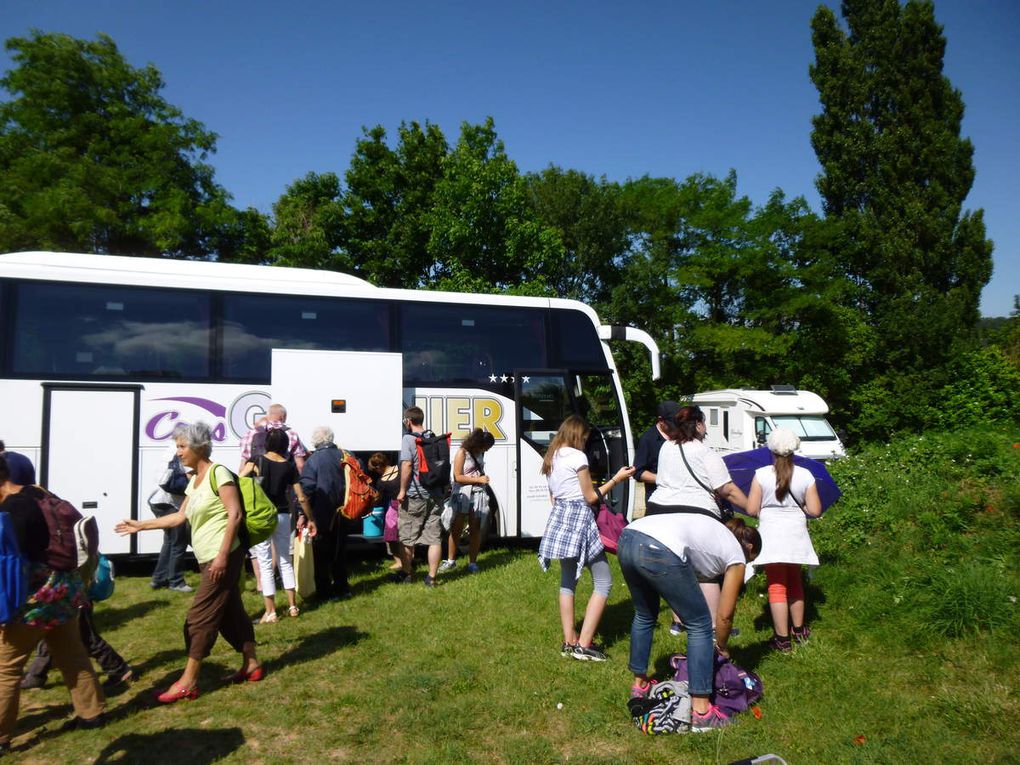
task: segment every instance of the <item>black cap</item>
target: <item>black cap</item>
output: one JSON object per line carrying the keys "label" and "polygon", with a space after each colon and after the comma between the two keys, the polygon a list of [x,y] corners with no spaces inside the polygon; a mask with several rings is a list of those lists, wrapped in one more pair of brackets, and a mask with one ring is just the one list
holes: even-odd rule
{"label": "black cap", "polygon": [[681,409],[681,405],[673,401],[667,401],[669,400],[660,402],[657,408],[657,417],[667,421],[672,422],[677,412]]}

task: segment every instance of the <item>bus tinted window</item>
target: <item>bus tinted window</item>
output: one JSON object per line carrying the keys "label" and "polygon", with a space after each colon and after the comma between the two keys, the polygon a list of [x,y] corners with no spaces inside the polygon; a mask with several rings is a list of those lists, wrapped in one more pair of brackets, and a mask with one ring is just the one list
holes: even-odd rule
{"label": "bus tinted window", "polygon": [[271,348],[366,351],[389,351],[389,322],[387,305],[374,301],[275,295],[226,294],[223,298],[222,374],[225,379],[244,380],[269,380],[271,372]]}
{"label": "bus tinted window", "polygon": [[552,310],[552,330],[555,341],[552,366],[557,368],[580,369],[606,369],[607,364],[601,343],[594,325],[590,318],[582,312],[573,310]]}
{"label": "bus tinted window", "polygon": [[481,383],[490,381],[491,376],[511,375],[514,369],[544,368],[548,365],[545,338],[545,311],[541,309],[420,303],[401,306],[401,342],[403,355],[405,384]]}
{"label": "bus tinted window", "polygon": [[210,313],[208,295],[188,291],[100,285],[22,283],[16,286],[16,330],[13,334],[12,367],[15,374],[149,378],[207,378],[210,374]]}

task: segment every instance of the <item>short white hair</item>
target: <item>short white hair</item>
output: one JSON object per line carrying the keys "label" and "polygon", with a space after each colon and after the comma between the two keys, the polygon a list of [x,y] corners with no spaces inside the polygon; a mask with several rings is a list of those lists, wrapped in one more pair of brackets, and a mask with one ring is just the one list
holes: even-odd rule
{"label": "short white hair", "polygon": [[787,456],[793,454],[800,445],[800,438],[792,431],[786,428],[776,428],[769,433],[767,440],[767,444],[770,451],[779,456]]}
{"label": "short white hair", "polygon": [[176,444],[182,441],[197,454],[201,457],[206,459],[210,457],[212,449],[212,430],[207,423],[199,421],[188,425],[179,433],[174,431]]}
{"label": "short white hair", "polygon": [[334,432],[329,426],[321,425],[315,428],[312,434],[311,441],[314,450],[323,446],[334,443]]}

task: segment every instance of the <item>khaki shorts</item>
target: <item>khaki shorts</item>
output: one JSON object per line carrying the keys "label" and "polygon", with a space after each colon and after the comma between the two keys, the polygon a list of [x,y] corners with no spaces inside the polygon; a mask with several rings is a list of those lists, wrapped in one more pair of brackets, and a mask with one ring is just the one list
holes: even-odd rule
{"label": "khaki shorts", "polygon": [[406,546],[423,545],[438,545],[442,543],[442,531],[440,519],[442,508],[442,502],[430,497],[407,496],[400,506],[398,513],[398,533],[401,543]]}

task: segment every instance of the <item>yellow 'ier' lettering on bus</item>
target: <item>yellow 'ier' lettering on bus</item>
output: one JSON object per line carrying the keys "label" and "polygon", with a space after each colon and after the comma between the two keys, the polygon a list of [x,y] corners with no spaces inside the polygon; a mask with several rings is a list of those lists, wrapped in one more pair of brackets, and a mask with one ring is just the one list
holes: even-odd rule
{"label": "yellow 'ier' lettering on bus", "polygon": [[469,398],[451,397],[446,399],[446,408],[447,414],[446,429],[451,432],[454,440],[459,440],[467,436],[471,430],[471,402]]}
{"label": "yellow 'ier' lettering on bus", "polygon": [[501,403],[497,400],[490,398],[474,398],[473,403],[473,423],[475,428],[481,428],[490,432],[496,440],[506,440],[506,434],[500,429],[498,424],[503,415]]}

